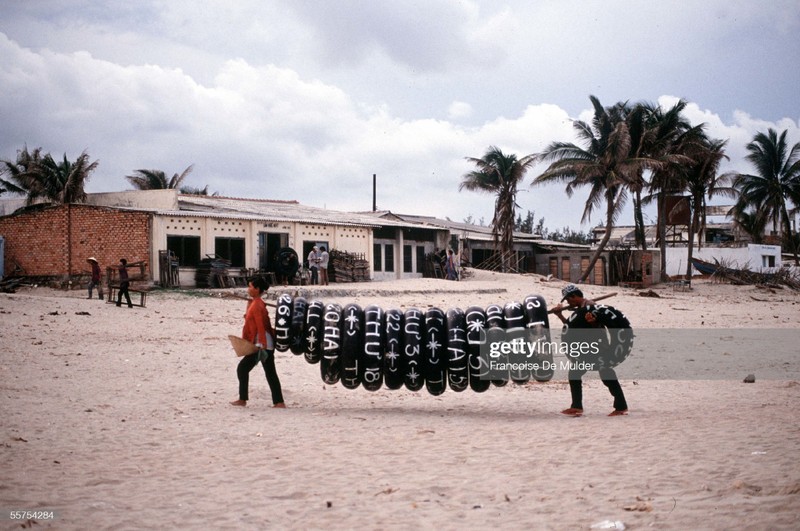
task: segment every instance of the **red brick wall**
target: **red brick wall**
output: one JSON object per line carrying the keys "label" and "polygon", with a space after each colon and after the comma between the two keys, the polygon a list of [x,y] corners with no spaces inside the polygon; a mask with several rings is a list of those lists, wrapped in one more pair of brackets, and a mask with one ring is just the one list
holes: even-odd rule
{"label": "red brick wall", "polygon": [[147,263],[147,275],[150,279],[150,217],[148,213],[74,204],[45,208],[39,211],[0,217],[0,233],[5,239],[5,272],[7,276],[15,270],[15,260],[29,276],[59,276],[84,273],[91,271],[86,259],[91,256],[97,257],[103,272],[108,265],[117,265],[121,257],[131,262],[143,261]]}

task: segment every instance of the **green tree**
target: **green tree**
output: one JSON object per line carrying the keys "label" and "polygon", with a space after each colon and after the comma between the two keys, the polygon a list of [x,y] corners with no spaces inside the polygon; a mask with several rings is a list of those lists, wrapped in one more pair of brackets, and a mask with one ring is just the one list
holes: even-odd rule
{"label": "green tree", "polygon": [[534,212],[528,210],[525,218],[523,219],[521,214],[518,214],[517,219],[515,225],[515,231],[525,233],[531,234],[535,233],[534,218]]}
{"label": "green tree", "polygon": [[[522,181],[526,172],[536,161],[535,155],[528,155],[519,159],[515,154],[505,154],[498,148],[491,145],[482,158],[466,158],[478,168],[466,174],[462,178],[459,190],[477,191],[496,194],[492,231],[495,246],[504,257],[508,257],[513,248],[513,234],[515,226],[515,220],[516,198],[518,183]],[[504,269],[509,265],[504,263]]]}
{"label": "green tree", "polygon": [[180,189],[183,181],[193,170],[193,165],[189,165],[180,175],[176,173],[168,180],[164,171],[152,169],[140,169],[135,171],[133,175],[126,176],[126,179],[138,190]]}
{"label": "green tree", "polygon": [[566,193],[571,197],[577,187],[589,187],[589,195],[583,211],[582,223],[590,220],[593,211],[605,204],[605,233],[579,281],[584,282],[592,272],[595,264],[607,245],[617,218],[627,198],[628,186],[648,164],[647,160],[631,156],[631,137],[624,113],[625,103],[604,108],[596,97],[589,96],[594,108],[594,116],[591,124],[578,120],[573,124],[584,147],[580,147],[572,143],[554,142],[539,156],[542,161],[552,162],[546,171],[534,179],[534,185],[556,182],[567,182]]}
{"label": "green tree", "polygon": [[548,233],[547,239],[555,241],[569,243],[586,245],[591,243],[593,238],[590,232],[583,232],[577,231],[566,226],[561,229]]}
{"label": "green tree", "polygon": [[795,265],[800,265],[797,246],[792,234],[789,211],[791,205],[800,205],[800,141],[790,147],[786,141],[787,131],[783,131],[780,135],[774,130],[770,128],[767,133],[759,132],[747,146],[748,154],[746,158],[756,169],[755,174],[730,173],[733,185],[739,192],[739,198],[734,207],[734,218],[749,210],[760,213],[766,221],[771,221],[775,232],[780,224],[784,237],[784,241],[793,255]]}

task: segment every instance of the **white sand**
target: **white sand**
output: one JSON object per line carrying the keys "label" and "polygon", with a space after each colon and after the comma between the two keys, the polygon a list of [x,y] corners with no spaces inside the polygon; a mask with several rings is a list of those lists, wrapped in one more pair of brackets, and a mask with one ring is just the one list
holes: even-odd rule
{"label": "white sand", "polygon": [[[571,402],[563,374],[550,382],[430,396],[427,392],[350,390],[322,384],[318,367],[289,352],[276,354],[288,410],[271,409],[268,389],[259,367],[251,373],[251,400],[245,409],[227,404],[237,397],[236,362],[226,336],[241,331],[244,300],[162,292],[149,295],[147,308],[124,309],[86,298],[83,291],[61,292],[38,288],[0,295],[0,403],[2,414],[0,509],[57,510],[55,521],[39,520],[37,527],[58,529],[233,528],[368,529],[476,529],[491,526],[518,529],[585,529],[604,522],[623,522],[627,529],[796,529],[800,514],[800,423],[800,364],[790,355],[768,361],[734,352],[724,340],[738,328],[778,330],[773,351],[787,352],[800,343],[800,294],[695,281],[692,293],[655,287],[661,298],[646,298],[629,289],[585,287],[588,296],[619,292],[606,302],[626,312],[636,331],[708,329],[710,339],[695,352],[636,351],[619,369],[631,412],[627,417],[608,418],[612,399],[596,375],[585,376],[584,417],[571,419],[558,413]],[[481,273],[458,283],[430,279],[312,287],[303,291],[324,301],[389,307],[462,307],[514,301],[536,292],[555,305],[564,282],[543,282],[540,277]],[[687,379],[656,379],[658,363],[671,354],[686,362],[725,365],[725,376],[687,372]],[[19,528],[19,523],[5,519],[0,528]],[[754,384],[741,383],[749,372],[757,376]]]}

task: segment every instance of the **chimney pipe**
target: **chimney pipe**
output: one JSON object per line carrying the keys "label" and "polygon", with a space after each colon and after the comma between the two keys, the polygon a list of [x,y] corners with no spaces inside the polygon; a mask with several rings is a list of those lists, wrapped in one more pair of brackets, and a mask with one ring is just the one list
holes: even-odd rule
{"label": "chimney pipe", "polygon": [[377,212],[376,197],[376,174],[373,174],[373,206],[372,208],[373,212]]}

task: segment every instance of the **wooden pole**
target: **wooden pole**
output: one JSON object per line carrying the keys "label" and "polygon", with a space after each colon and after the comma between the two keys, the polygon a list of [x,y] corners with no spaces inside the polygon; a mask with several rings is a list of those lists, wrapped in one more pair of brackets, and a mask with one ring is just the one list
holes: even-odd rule
{"label": "wooden pole", "polygon": [[[613,297],[617,295],[617,292],[613,292],[608,294],[599,296],[598,297],[594,297],[590,300],[596,301],[595,302]],[[579,308],[574,306],[570,306],[564,309],[561,311],[565,310],[574,311]],[[548,314],[553,313],[554,313],[554,310],[550,309],[552,310],[548,310]]]}

